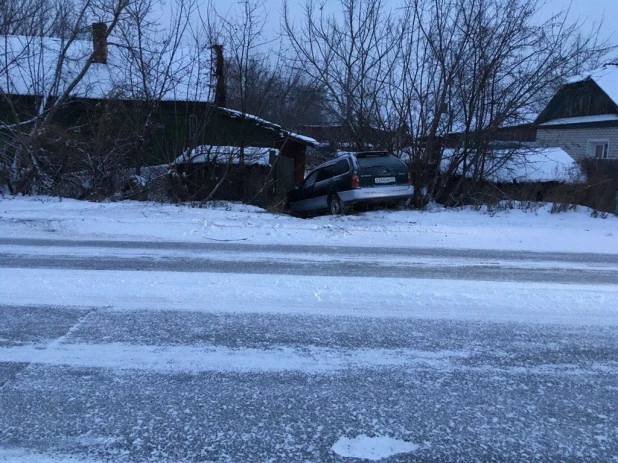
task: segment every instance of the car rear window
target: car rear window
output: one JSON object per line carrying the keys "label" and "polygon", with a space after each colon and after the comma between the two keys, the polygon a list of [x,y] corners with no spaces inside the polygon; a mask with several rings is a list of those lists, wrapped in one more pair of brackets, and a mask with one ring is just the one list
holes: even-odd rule
{"label": "car rear window", "polygon": [[380,155],[358,156],[357,158],[361,169],[368,169],[376,167],[384,167],[402,169],[400,168],[405,168],[405,164],[393,155],[388,154],[386,155]]}

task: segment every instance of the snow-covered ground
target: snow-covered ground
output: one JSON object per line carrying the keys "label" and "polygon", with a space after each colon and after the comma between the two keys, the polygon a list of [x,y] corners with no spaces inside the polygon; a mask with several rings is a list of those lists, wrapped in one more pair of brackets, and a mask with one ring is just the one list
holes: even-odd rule
{"label": "snow-covered ground", "polygon": [[510,209],[494,213],[466,208],[451,210],[435,207],[425,211],[375,211],[339,217],[323,216],[304,220],[281,214],[270,213],[257,207],[231,203],[219,203],[205,208],[137,202],[96,203],[45,197],[5,197],[0,200],[0,237],[12,237],[172,241],[195,242],[227,242],[275,244],[392,247],[428,247],[460,249],[522,250],[538,252],[584,252],[618,254],[618,217],[593,218],[588,208],[551,215],[549,203],[533,210]]}

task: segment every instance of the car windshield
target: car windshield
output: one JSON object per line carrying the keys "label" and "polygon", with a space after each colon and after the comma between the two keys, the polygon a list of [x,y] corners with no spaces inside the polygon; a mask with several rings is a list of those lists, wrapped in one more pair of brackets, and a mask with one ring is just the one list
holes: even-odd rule
{"label": "car windshield", "polygon": [[316,181],[317,176],[319,171],[314,171],[306,178],[302,186],[303,188],[307,188],[313,186]]}
{"label": "car windshield", "polygon": [[399,159],[392,155],[386,154],[388,155],[381,155],[359,156],[357,158],[361,169],[369,169],[377,167],[383,167],[400,169],[403,167],[403,163]]}

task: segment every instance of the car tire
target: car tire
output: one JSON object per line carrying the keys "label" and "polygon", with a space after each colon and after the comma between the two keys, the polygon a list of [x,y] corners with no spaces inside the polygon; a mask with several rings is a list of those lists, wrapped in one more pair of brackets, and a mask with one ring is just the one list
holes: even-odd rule
{"label": "car tire", "polygon": [[329,205],[330,211],[332,215],[341,215],[345,213],[345,209],[343,204],[341,200],[336,196],[332,198],[331,199]]}

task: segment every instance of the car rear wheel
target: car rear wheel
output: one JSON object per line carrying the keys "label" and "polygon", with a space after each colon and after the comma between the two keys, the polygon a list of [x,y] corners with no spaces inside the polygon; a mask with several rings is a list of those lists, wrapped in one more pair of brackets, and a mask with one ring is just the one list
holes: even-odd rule
{"label": "car rear wheel", "polygon": [[336,215],[340,215],[344,213],[344,207],[342,201],[337,197],[332,197],[330,203],[330,210],[331,214]]}

